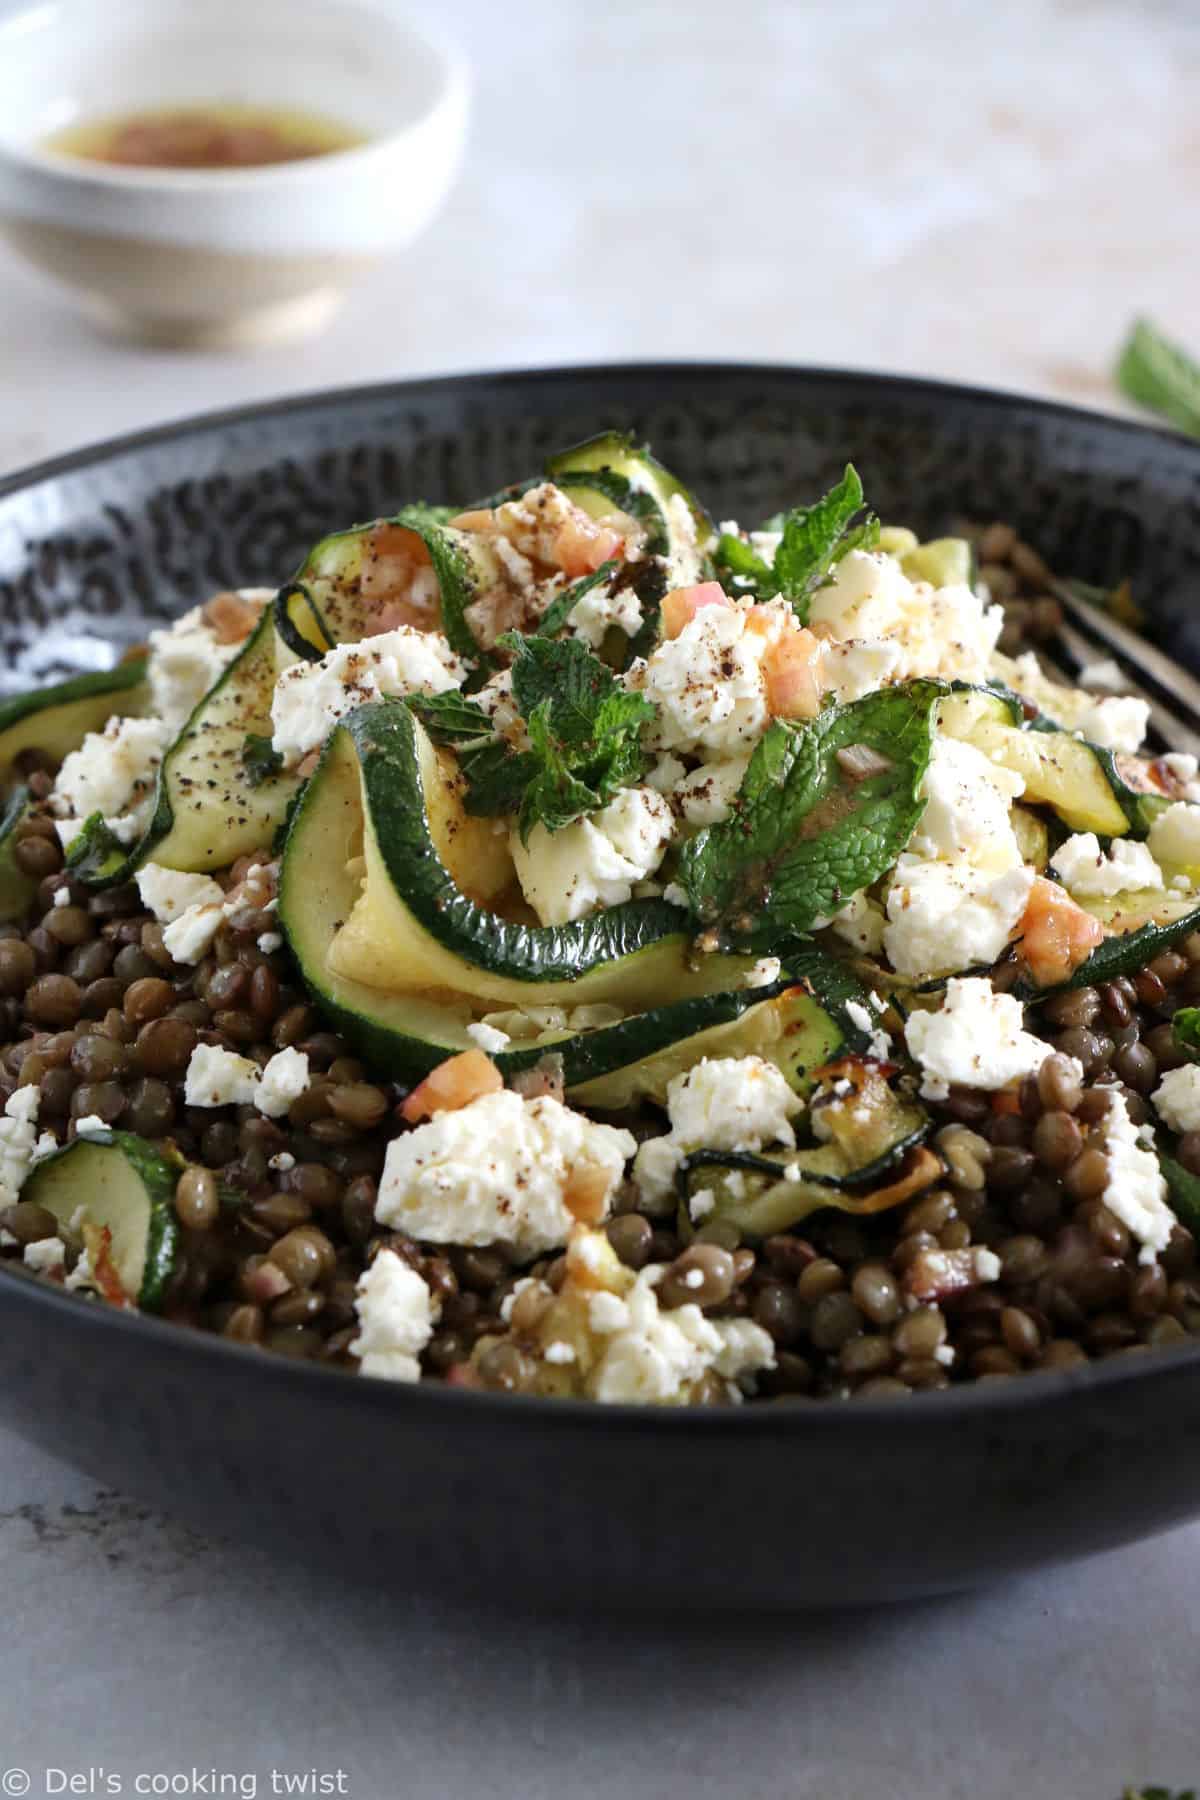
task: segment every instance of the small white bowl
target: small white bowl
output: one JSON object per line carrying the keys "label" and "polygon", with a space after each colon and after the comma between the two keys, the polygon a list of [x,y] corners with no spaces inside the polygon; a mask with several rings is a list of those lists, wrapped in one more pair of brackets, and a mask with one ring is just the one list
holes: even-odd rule
{"label": "small white bowl", "polygon": [[[385,0],[46,0],[0,15],[0,232],[32,262],[71,288],[93,316],[143,340],[190,346],[244,344],[306,334],[326,320],[347,285],[382,255],[411,243],[436,214],[456,174],[465,138],[469,88],[460,59]],[[265,167],[212,171],[130,167],[91,162],[45,148],[47,137],[81,121],[148,109],[203,104],[255,105],[325,115],[368,138],[361,147]]]}

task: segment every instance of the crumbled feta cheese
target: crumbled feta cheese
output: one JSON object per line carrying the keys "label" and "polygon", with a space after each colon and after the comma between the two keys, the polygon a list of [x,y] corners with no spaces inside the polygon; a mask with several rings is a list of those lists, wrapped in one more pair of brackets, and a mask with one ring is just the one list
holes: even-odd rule
{"label": "crumbled feta cheese", "polygon": [[544,1359],[551,1364],[564,1365],[574,1363],[577,1359],[577,1353],[573,1346],[561,1339],[550,1343],[543,1352]]}
{"label": "crumbled feta cheese", "polygon": [[657,757],[653,766],[644,778],[644,784],[665,795],[670,795],[686,774],[686,766],[682,760],[670,753],[662,753]]}
{"label": "crumbled feta cheese", "polygon": [[[130,842],[140,834],[153,803],[153,792],[158,768],[172,733],[162,720],[151,718],[112,718],[101,733],[88,733],[79,749],[69,753],[62,764],[48,805],[73,838],[89,816],[98,811],[121,842]],[[68,842],[60,826],[60,838]]]}
{"label": "crumbled feta cheese", "polygon": [[1200,1065],[1188,1063],[1177,1068],[1166,1071],[1152,1096],[1153,1103],[1160,1116],[1170,1129],[1178,1133],[1200,1130]]}
{"label": "crumbled feta cheese", "polygon": [[211,946],[226,916],[224,904],[207,903],[190,906],[163,929],[163,944],[171,958],[179,964],[193,965],[201,961]]}
{"label": "crumbled feta cheese", "polygon": [[928,676],[977,682],[984,679],[1004,619],[1000,607],[987,607],[967,584],[955,584],[935,590],[928,583],[911,581],[893,557],[854,549],[838,562],[829,581],[814,594],[809,608],[809,625],[822,627],[822,680],[844,702],[887,682]]}
{"label": "crumbled feta cheese", "polygon": [[95,1284],[95,1271],[92,1265],[90,1250],[85,1246],[78,1257],[75,1266],[65,1278],[64,1285],[68,1291],[80,1291],[93,1288]]}
{"label": "crumbled feta cheese", "polygon": [[649,1206],[669,1205],[677,1166],[685,1155],[698,1148],[757,1151],[772,1143],[794,1148],[795,1138],[792,1120],[803,1105],[776,1064],[753,1055],[742,1058],[707,1058],[671,1080],[667,1086],[668,1134],[645,1141],[638,1150],[633,1173],[644,1203]]}
{"label": "crumbled feta cheese", "polygon": [[908,849],[924,859],[962,860],[984,868],[1003,870],[1021,866],[1022,858],[1010,821],[1010,804],[1025,790],[1023,778],[996,764],[970,743],[940,736],[934,740],[931,757],[920,790],[926,806]]}
{"label": "crumbled feta cheese", "polygon": [[587,642],[593,650],[599,650],[609,629],[616,627],[632,639],[643,625],[643,612],[636,593],[628,586],[614,593],[606,584],[601,584],[585,594],[572,610],[567,624],[571,633]]}
{"label": "crumbled feta cheese", "polygon": [[599,1360],[587,1375],[587,1393],[601,1403],[668,1404],[686,1400],[688,1390],[711,1369],[732,1383],[776,1365],[774,1343],[763,1328],[748,1320],[709,1320],[693,1301],[667,1311],[660,1308],[655,1289],[665,1270],[659,1265],[641,1270],[624,1300],[629,1322],[602,1335]]}
{"label": "crumbled feta cheese", "polygon": [[359,642],[335,645],[319,662],[297,662],[280,676],[272,701],[273,747],[290,767],[322,744],[338,721],[357,707],[387,697],[438,693],[461,686],[468,670],[442,634],[404,626]]}
{"label": "crumbled feta cheese", "polygon": [[1002,1263],[1000,1257],[990,1249],[979,1247],[974,1250],[974,1270],[978,1282],[992,1282],[999,1279],[1002,1269]]}
{"label": "crumbled feta cheese", "polygon": [[51,904],[54,909],[65,908],[71,904],[71,898],[69,886],[65,884],[54,892]]}
{"label": "crumbled feta cheese", "polygon": [[1079,675],[1079,685],[1084,688],[1103,689],[1113,693],[1119,693],[1128,685],[1127,680],[1119,666],[1112,658],[1106,658],[1085,664]]}
{"label": "crumbled feta cheese", "polygon": [[265,955],[273,954],[283,947],[284,939],[282,934],[277,932],[264,932],[258,936],[256,942],[258,950]]}
{"label": "crumbled feta cheese", "polygon": [[296,1158],[292,1153],[285,1151],[279,1151],[269,1159],[268,1167],[282,1174],[288,1172],[296,1166]]}
{"label": "crumbled feta cheese", "polygon": [[1107,855],[1101,850],[1096,833],[1083,833],[1070,836],[1053,854],[1052,866],[1059,879],[1072,895],[1078,897],[1107,897],[1129,890],[1160,889],[1164,884],[1162,872],[1145,844],[1125,839],[1115,839]]}
{"label": "crumbled feta cheese", "polygon": [[630,1310],[626,1302],[618,1295],[603,1289],[591,1295],[588,1304],[589,1325],[596,1334],[605,1335],[625,1329],[630,1324]]}
{"label": "crumbled feta cheese", "polygon": [[508,1090],[484,1095],[461,1109],[445,1112],[389,1143],[376,1206],[377,1220],[421,1240],[475,1245],[506,1241],[523,1261],[565,1244],[574,1221],[570,1206],[572,1183],[578,1171],[600,1172],[606,1184],[598,1206],[604,1216],[636,1145],[630,1133],[592,1121],[547,1095],[528,1101]]}
{"label": "crumbled feta cheese", "polygon": [[1168,752],[1158,759],[1172,777],[1179,782],[1186,783],[1194,781],[1200,768],[1200,758],[1188,753]]}
{"label": "crumbled feta cheese", "polygon": [[286,1114],[294,1101],[306,1090],[309,1084],[309,1061],[307,1055],[288,1046],[271,1057],[261,1072],[253,1102],[259,1111],[268,1117],[277,1118]]}
{"label": "crumbled feta cheese", "polygon": [[673,814],[665,798],[646,786],[623,789],[604,808],[553,833],[540,823],[534,827],[526,845],[515,826],[510,835],[510,845],[521,889],[543,925],[562,924],[585,916],[597,908],[621,904],[631,898],[634,884],[653,874],[661,862],[674,830]]}
{"label": "crumbled feta cheese", "polygon": [[922,979],[995,962],[1015,932],[1027,905],[1033,881],[1033,870],[1023,866],[996,873],[963,863],[923,860],[904,853],[898,860],[887,896],[888,923],[883,933],[884,947],[895,971]]}
{"label": "crumbled feta cheese", "polygon": [[994,1091],[1038,1070],[1053,1050],[1053,1045],[1023,1030],[1024,1016],[1021,1003],[1008,993],[995,992],[987,978],[954,978],[948,982],[943,1005],[937,1012],[912,1011],[905,1024],[905,1039],[909,1050],[926,1074],[936,1082]]}
{"label": "crumbled feta cheese", "polygon": [[193,1050],[185,1076],[185,1104],[194,1107],[216,1107],[234,1104],[254,1104],[261,1075],[258,1066],[251,1060],[219,1047],[200,1044]]}
{"label": "crumbled feta cheese", "polygon": [[[231,661],[242,649],[245,639],[223,642],[206,622],[203,607],[193,608],[167,628],[153,630],[149,636],[149,656],[147,674],[150,686],[152,713],[166,722],[173,737],[178,734],[201,699],[210,691]],[[264,604],[274,597],[270,589],[240,589],[239,598]]]}
{"label": "crumbled feta cheese", "polygon": [[111,1128],[108,1122],[98,1114],[87,1114],[75,1120],[75,1133],[77,1137],[109,1132]]}
{"label": "crumbled feta cheese", "polygon": [[143,903],[160,923],[169,924],[180,918],[189,908],[206,905],[223,905],[224,892],[216,881],[205,875],[178,871],[149,860],[139,868],[135,877],[139,894]]}
{"label": "crumbled feta cheese", "polygon": [[1158,1253],[1166,1248],[1176,1219],[1167,1203],[1167,1184],[1154,1151],[1140,1146],[1138,1131],[1130,1117],[1125,1094],[1115,1089],[1109,1100],[1109,1110],[1100,1126],[1101,1143],[1108,1162],[1108,1175],[1102,1198],[1107,1207],[1143,1245],[1138,1260],[1143,1263],[1155,1263]]}
{"label": "crumbled feta cheese", "polygon": [[700,1188],[691,1192],[688,1203],[689,1214],[693,1222],[698,1224],[714,1212],[716,1204],[714,1191],[709,1188]]}
{"label": "crumbled feta cheese", "polygon": [[888,1034],[863,1004],[855,1000],[851,1000],[846,1003],[846,1012],[851,1021],[863,1032],[869,1035],[870,1039],[868,1054],[877,1060],[882,1061],[888,1058],[891,1048],[891,1040]]}
{"label": "crumbled feta cheese", "polygon": [[681,779],[675,787],[674,797],[684,820],[691,825],[699,827],[722,822],[730,816],[749,762],[749,756],[702,764]]}
{"label": "crumbled feta cheese", "polygon": [[1184,801],[1171,804],[1155,818],[1148,833],[1147,846],[1150,853],[1157,861],[1168,864],[1194,866],[1200,865],[1200,805]]}
{"label": "crumbled feta cheese", "polygon": [[878,956],[882,951],[886,920],[882,907],[868,896],[864,890],[854,894],[829,922],[838,936],[867,955]]}
{"label": "crumbled feta cheese", "polygon": [[781,973],[781,958],[773,956],[766,956],[758,959],[743,978],[743,985],[749,988],[765,987],[778,981]]}
{"label": "crumbled feta cheese", "polygon": [[16,1089],[7,1099],[0,1122],[0,1204],[11,1204],[17,1200],[23,1182],[33,1159],[40,1091],[36,1085],[28,1084]]}
{"label": "crumbled feta cheese", "polygon": [[790,607],[781,601],[754,609],[754,628],[748,628],[753,614],[749,601],[731,600],[726,604],[703,607],[688,620],[677,636],[659,643],[645,664],[635,664],[626,677],[629,685],[639,689],[660,708],[658,720],[649,736],[657,748],[667,750],[710,751],[729,758],[750,749],[769,723],[764,658],[769,648],[795,623]]}
{"label": "crumbled feta cheese", "polygon": [[22,1259],[25,1266],[40,1273],[48,1273],[65,1267],[66,1246],[61,1238],[54,1236],[49,1238],[26,1244]]}
{"label": "crumbled feta cheese", "polygon": [[30,1158],[31,1166],[52,1154],[59,1148],[58,1140],[53,1133],[47,1130],[40,1133],[34,1145]]}
{"label": "crumbled feta cheese", "polygon": [[1149,703],[1135,698],[1106,696],[1098,699],[1079,688],[1065,687],[1048,679],[1043,673],[1033,652],[1026,652],[1014,660],[999,656],[993,659],[994,671],[1009,687],[1034,702],[1047,717],[1062,728],[1079,732],[1090,742],[1118,751],[1136,752],[1144,739],[1149,719]]}
{"label": "crumbled feta cheese", "polygon": [[472,1022],[466,1026],[466,1033],[477,1047],[489,1054],[499,1053],[505,1050],[512,1041],[508,1033],[485,1022]]}
{"label": "crumbled feta cheese", "polygon": [[415,1382],[420,1379],[419,1356],[432,1335],[442,1305],[419,1273],[394,1252],[385,1249],[379,1253],[358,1280],[355,1305],[359,1329],[349,1348],[359,1358],[361,1373],[386,1379]]}

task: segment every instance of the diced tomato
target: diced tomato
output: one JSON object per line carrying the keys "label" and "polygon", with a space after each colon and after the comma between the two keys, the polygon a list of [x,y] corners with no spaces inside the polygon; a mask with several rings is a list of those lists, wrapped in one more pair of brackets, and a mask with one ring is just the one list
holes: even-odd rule
{"label": "diced tomato", "polygon": [[616,557],[623,547],[624,541],[619,533],[607,526],[590,520],[587,515],[577,511],[575,515],[564,519],[555,536],[553,546],[554,559],[568,579],[573,580],[594,572],[605,562]]}
{"label": "diced tomato", "polygon": [[1039,876],[1034,882],[1021,925],[1020,953],[1035,981],[1044,986],[1066,980],[1103,940],[1106,933],[1100,923],[1076,903],[1059,884]]}
{"label": "diced tomato", "polygon": [[804,627],[786,630],[767,651],[763,661],[768,709],[774,717],[794,719],[812,719],[820,711],[822,694],[820,678],[820,647],[817,638]]}
{"label": "diced tomato", "polygon": [[382,522],[368,536],[361,567],[360,590],[363,597],[376,611],[368,636],[405,625],[424,630],[436,625],[436,606],[432,604],[430,592],[415,587],[416,577],[431,565],[429,552],[422,539],[413,530]]}
{"label": "diced tomato", "polygon": [[500,1072],[482,1050],[472,1048],[448,1059],[439,1065],[407,1096],[400,1110],[406,1122],[415,1124],[440,1112],[460,1109],[486,1094],[501,1090],[504,1084]]}
{"label": "diced tomato", "polygon": [[564,1191],[564,1203],[576,1220],[585,1225],[598,1225],[604,1217],[606,1203],[611,1184],[609,1173],[596,1164],[584,1162],[574,1166],[569,1172]]}
{"label": "diced tomato", "polygon": [[672,639],[678,637],[686,625],[702,608],[728,604],[727,597],[718,582],[707,582],[670,591],[664,596],[661,606],[661,627],[663,638]]}
{"label": "diced tomato", "polygon": [[221,592],[211,598],[202,609],[203,619],[219,643],[226,645],[240,642],[247,637],[261,614],[262,602],[248,600],[235,592]]}
{"label": "diced tomato", "polygon": [[998,1116],[1016,1116],[1020,1114],[1021,1108],[1021,1102],[1019,1092],[1014,1089],[1003,1089],[993,1094],[991,1102],[992,1111]]}

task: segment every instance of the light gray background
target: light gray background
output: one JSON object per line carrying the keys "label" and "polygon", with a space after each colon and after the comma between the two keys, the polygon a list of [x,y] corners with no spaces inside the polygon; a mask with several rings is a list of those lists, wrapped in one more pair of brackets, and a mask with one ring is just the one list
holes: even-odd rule
{"label": "light gray background", "polygon": [[[1115,406],[1106,371],[1131,312],[1145,308],[1197,344],[1200,10],[1184,0],[798,4],[577,0],[445,0],[437,14],[474,58],[478,91],[470,162],[445,214],[420,246],[357,292],[320,342],[248,356],[155,355],[96,339],[43,282],[0,253],[0,471],[114,432],[285,390],[437,370],[653,355],[755,356],[919,370]],[[336,1576],[201,1541],[0,1434],[0,1767],[28,1768],[37,1795],[48,1767],[121,1776],[216,1769],[243,1775],[342,1769],[357,1800],[600,1800],[600,1796],[812,1796],[812,1800],[1116,1800],[1125,1782],[1200,1783],[1195,1627],[1200,1586],[1200,1527],[989,1594],[891,1612],[783,1620],[539,1620],[445,1611],[383,1577],[372,1592],[342,1592]],[[930,1531],[937,1531],[937,1472],[930,1471]]]}

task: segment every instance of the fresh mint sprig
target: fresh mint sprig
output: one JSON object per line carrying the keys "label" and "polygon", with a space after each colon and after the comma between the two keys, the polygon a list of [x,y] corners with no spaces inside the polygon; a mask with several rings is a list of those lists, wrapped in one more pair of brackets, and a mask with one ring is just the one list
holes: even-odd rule
{"label": "fresh mint sprig", "polygon": [[831,567],[853,548],[873,548],[879,537],[879,522],[873,513],[854,524],[864,505],[863,485],[853,465],[847,464],[842,480],[812,506],[794,508],[769,524],[783,532],[772,566],[739,538],[731,534],[722,534],[714,556],[718,567],[736,578],[743,592],[749,588],[760,601],[780,595],[789,601],[802,623],[806,622],[813,593],[828,581]]}

